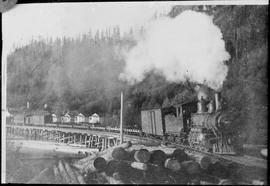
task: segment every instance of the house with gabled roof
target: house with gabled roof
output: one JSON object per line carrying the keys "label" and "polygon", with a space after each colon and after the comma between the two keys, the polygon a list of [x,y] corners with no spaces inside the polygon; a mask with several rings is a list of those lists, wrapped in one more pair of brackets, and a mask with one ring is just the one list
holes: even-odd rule
{"label": "house with gabled roof", "polygon": [[64,123],[70,123],[71,121],[71,117],[69,113],[68,112],[62,115],[61,116],[61,122]]}
{"label": "house with gabled roof", "polygon": [[92,124],[96,123],[100,123],[100,116],[97,114],[95,113],[91,116],[89,116],[89,123],[93,123]]}
{"label": "house with gabled roof", "polygon": [[79,114],[75,116],[75,123],[81,123],[85,122],[85,116],[81,113],[79,113]]}

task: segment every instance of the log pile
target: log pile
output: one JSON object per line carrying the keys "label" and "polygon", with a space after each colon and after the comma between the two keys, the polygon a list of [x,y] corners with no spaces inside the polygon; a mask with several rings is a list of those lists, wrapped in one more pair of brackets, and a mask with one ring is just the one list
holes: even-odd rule
{"label": "log pile", "polygon": [[46,184],[85,184],[84,178],[83,177],[76,168],[72,167],[72,166],[69,162],[62,160],[59,161],[59,162],[54,165],[53,166],[53,167],[46,168],[43,170],[36,176],[26,183],[37,184],[43,183]]}
{"label": "log pile", "polygon": [[[163,184],[192,184],[211,183],[209,182],[203,181],[205,174],[211,173],[213,177],[216,173],[216,169],[220,169],[219,163],[212,163],[210,158],[203,155],[189,155],[182,149],[175,149],[170,155],[161,150],[154,150],[150,151],[145,148],[137,149],[131,149],[132,144],[129,142],[107,150],[101,153],[96,157],[87,158],[87,162],[83,159],[73,164],[76,167],[83,173],[85,171],[84,179],[87,184],[97,183],[114,184]],[[216,178],[214,184],[232,184],[232,181],[223,176],[222,178]]]}

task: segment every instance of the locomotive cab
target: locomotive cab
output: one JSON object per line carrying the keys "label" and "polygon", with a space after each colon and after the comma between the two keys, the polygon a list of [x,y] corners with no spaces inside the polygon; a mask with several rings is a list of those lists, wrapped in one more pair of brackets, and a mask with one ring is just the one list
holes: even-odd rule
{"label": "locomotive cab", "polygon": [[165,134],[166,137],[169,142],[176,142],[187,143],[186,138],[187,140],[187,135],[190,131],[191,115],[192,112],[196,112],[197,108],[196,105],[196,101],[190,101],[192,102],[187,102],[169,107],[170,108],[163,108],[163,114]]}

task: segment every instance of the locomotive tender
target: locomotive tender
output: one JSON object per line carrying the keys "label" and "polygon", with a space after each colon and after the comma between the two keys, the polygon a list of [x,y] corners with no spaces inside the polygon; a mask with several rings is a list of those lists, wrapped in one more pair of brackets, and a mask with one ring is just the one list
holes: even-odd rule
{"label": "locomotive tender", "polygon": [[214,99],[209,98],[207,94],[200,89],[198,92],[198,100],[186,102],[179,105],[176,105],[164,108],[156,108],[148,110],[142,110],[141,112],[142,132],[147,136],[162,138],[168,142],[175,142],[183,144],[202,151],[224,154],[235,154],[234,148],[232,142],[234,136],[231,132],[232,124],[225,113],[221,108],[219,92],[214,93]]}

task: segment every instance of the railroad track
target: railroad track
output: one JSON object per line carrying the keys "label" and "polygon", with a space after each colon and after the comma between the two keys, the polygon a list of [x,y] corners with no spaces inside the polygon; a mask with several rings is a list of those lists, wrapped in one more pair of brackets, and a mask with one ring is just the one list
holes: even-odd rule
{"label": "railroad track", "polygon": [[[170,145],[168,146],[164,145],[164,147],[172,147],[184,149],[190,152],[191,153],[198,153],[206,155],[216,160],[218,160],[224,162],[233,162],[237,163],[241,165],[252,167],[258,167],[263,169],[267,169],[267,160],[245,155],[241,156],[231,155],[223,155],[206,152],[195,149],[185,145],[174,143],[170,143]],[[61,129],[62,131],[69,132],[75,132],[85,134],[96,134],[106,136],[118,137],[120,133],[116,132],[111,132],[95,130],[76,129],[72,128],[66,128],[46,126],[21,126],[15,125],[16,127],[27,128],[41,128],[49,130],[57,130]],[[124,140],[147,142],[153,142],[162,144],[162,140],[133,135],[127,134],[124,135]]]}

